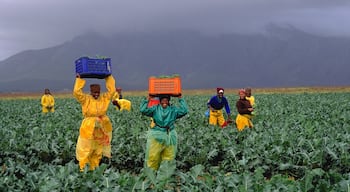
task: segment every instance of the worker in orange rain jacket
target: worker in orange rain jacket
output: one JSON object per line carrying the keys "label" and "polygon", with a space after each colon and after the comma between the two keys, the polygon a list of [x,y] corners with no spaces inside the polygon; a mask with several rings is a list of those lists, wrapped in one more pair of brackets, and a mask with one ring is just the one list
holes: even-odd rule
{"label": "worker in orange rain jacket", "polygon": [[54,107],[55,103],[54,97],[51,95],[50,90],[46,88],[44,92],[44,94],[41,98],[41,102],[42,110],[43,113],[53,112],[55,111]]}
{"label": "worker in orange rain jacket", "polygon": [[236,101],[236,106],[238,113],[237,117],[236,118],[236,124],[238,131],[242,131],[243,129],[247,127],[252,128],[253,126],[253,124],[251,120],[252,116],[251,114],[254,110],[250,103],[246,98],[246,94],[244,89],[240,89],[239,92],[239,98],[237,102]]}
{"label": "worker in orange rain jacket", "polygon": [[127,100],[128,99],[123,99],[121,91],[123,90],[119,87],[117,87],[115,92],[112,98],[112,104],[116,106],[116,110],[125,111],[123,110],[130,111],[132,106],[131,101]]}
{"label": "worker in orange rain jacket", "polygon": [[225,108],[225,110],[227,114],[227,121],[231,123],[230,110],[229,104],[225,96],[224,95],[224,89],[222,88],[217,88],[217,95],[212,96],[210,100],[208,101],[207,105],[210,111],[209,112],[209,124],[211,125],[215,125],[219,124],[219,126],[223,127],[227,123],[225,120],[222,109]]}
{"label": "worker in orange rain jacket", "polygon": [[90,95],[83,92],[86,81],[77,74],[74,87],[73,94],[74,96],[82,106],[82,113],[84,117],[80,129],[76,149],[76,157],[79,162],[80,171],[83,171],[86,165],[89,164],[91,171],[98,167],[102,156],[109,158],[111,157],[112,123],[106,113],[112,97],[115,92],[115,80],[112,75],[105,77],[107,92],[103,93],[100,93],[100,84],[90,84]]}

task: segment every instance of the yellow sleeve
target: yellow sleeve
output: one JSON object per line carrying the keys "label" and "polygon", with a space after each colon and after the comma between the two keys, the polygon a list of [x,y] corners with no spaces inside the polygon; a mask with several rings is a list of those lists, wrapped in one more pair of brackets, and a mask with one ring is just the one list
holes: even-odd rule
{"label": "yellow sleeve", "polygon": [[119,98],[119,93],[117,92],[115,92],[112,98],[112,101],[120,99]]}
{"label": "yellow sleeve", "polygon": [[255,100],[254,96],[250,96],[252,97],[251,104],[253,107],[255,104]]}
{"label": "yellow sleeve", "polygon": [[250,102],[251,106],[254,106],[255,104],[255,100],[254,96],[249,96],[251,97],[246,97],[246,99]]}
{"label": "yellow sleeve", "polygon": [[44,94],[41,98],[41,104],[43,107],[47,107],[47,103],[45,97],[45,96]]}
{"label": "yellow sleeve", "polygon": [[80,78],[76,78],[73,92],[74,97],[79,101],[77,102],[84,103],[86,99],[86,95],[83,92],[83,88],[85,85],[86,81],[84,79]]}
{"label": "yellow sleeve", "polygon": [[113,76],[111,75],[109,75],[109,76],[105,78],[106,82],[106,86],[107,92],[102,94],[102,97],[110,100],[115,93],[116,92],[115,85],[115,80]]}

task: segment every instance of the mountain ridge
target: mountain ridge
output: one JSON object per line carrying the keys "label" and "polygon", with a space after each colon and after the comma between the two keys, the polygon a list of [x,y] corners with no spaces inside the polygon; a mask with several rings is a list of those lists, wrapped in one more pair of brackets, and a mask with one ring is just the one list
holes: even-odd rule
{"label": "mountain ridge", "polygon": [[[23,51],[0,62],[0,88],[1,92],[22,91],[41,91],[46,88],[56,91],[73,89],[75,70],[74,61],[83,56],[94,56],[98,55],[110,57],[112,61],[112,71],[118,86],[122,86],[124,90],[146,90],[148,86],[148,76],[180,74],[184,89],[208,89],[218,87],[236,88],[249,86],[254,87],[289,87],[312,86],[339,86],[350,85],[347,73],[350,67],[347,63],[350,59],[350,39],[345,37],[324,37],[311,34],[292,28],[269,27],[268,34],[235,34],[205,35],[198,32],[191,31],[139,33],[119,33],[108,36],[101,35],[97,33],[87,33],[56,46],[44,49]],[[88,82],[96,80],[89,79]]]}

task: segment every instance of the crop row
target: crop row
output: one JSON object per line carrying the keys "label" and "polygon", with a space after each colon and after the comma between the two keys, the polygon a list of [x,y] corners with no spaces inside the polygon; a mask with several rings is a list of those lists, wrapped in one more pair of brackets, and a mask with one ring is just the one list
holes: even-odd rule
{"label": "crop row", "polygon": [[[149,118],[142,116],[138,110],[141,97],[130,97],[134,107],[131,112],[118,112],[111,105],[108,113],[113,124],[112,157],[110,161],[103,159],[101,166],[96,171],[80,173],[75,158],[75,146],[82,117],[80,106],[73,98],[56,99],[57,108],[54,114],[42,115],[40,109],[40,100],[34,99],[0,100],[0,134],[1,138],[0,145],[0,190],[15,191],[106,191],[117,190],[128,191],[137,190],[150,191],[162,188],[183,191],[269,191],[273,190],[288,191],[350,191],[350,109],[348,93],[321,93],[305,94],[266,94],[256,95],[257,105],[257,114],[254,120],[254,128],[238,132],[233,124],[223,129],[209,125],[204,113],[208,96],[184,96],[191,110],[187,116],[177,121],[176,126],[179,137],[179,149],[176,159],[176,167],[170,180],[164,181],[154,177],[151,172],[143,167],[146,133],[149,128]],[[228,96],[232,110],[236,113],[234,107],[236,96]],[[176,99],[170,100],[176,105]]]}

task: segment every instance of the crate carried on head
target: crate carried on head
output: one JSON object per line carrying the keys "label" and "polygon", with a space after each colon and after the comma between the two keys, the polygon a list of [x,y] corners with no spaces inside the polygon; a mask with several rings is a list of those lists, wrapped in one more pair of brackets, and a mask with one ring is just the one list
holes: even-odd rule
{"label": "crate carried on head", "polygon": [[76,73],[80,74],[81,79],[82,78],[95,78],[102,79],[112,74],[111,62],[111,58],[97,58],[81,57],[75,61],[75,67]]}
{"label": "crate carried on head", "polygon": [[150,96],[169,95],[175,97],[177,97],[181,95],[181,80],[179,75],[174,75],[172,76],[166,76],[154,77],[156,76],[149,77],[149,94]]}

